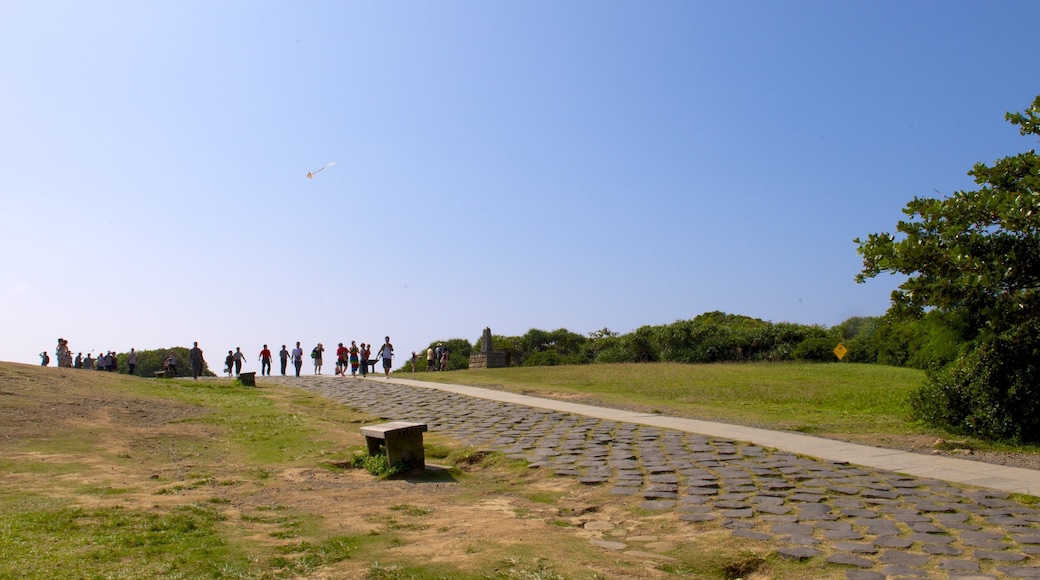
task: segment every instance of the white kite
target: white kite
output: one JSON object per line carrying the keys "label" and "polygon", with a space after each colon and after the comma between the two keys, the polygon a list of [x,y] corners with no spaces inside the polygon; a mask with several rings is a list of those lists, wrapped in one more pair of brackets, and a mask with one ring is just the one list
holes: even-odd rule
{"label": "white kite", "polygon": [[336,164],[335,162],[330,162],[325,166],[315,171],[307,173],[307,178],[309,179],[313,178],[313,176],[322,171]]}

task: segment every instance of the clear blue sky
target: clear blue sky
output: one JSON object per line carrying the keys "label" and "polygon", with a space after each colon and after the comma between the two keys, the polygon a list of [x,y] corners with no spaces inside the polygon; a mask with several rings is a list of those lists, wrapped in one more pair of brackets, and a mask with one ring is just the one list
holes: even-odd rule
{"label": "clear blue sky", "polygon": [[[0,240],[2,244],[0,360],[34,363],[63,336],[75,352],[161,348],[199,341],[213,367],[236,345],[254,357],[263,344],[375,342],[390,334],[400,359],[440,338],[478,339],[485,325],[501,336],[563,327],[581,334],[606,327],[622,333],[718,310],[769,320],[833,326],[852,316],[884,314],[896,277],[855,284],[861,265],[852,239],[893,229],[909,199],[974,188],[968,169],[1037,146],[1002,119],[1005,112],[1023,110],[1039,92],[1036,1],[725,2],[451,1],[440,2],[74,1],[14,0],[0,10]],[[306,173],[336,163],[309,180]]]}

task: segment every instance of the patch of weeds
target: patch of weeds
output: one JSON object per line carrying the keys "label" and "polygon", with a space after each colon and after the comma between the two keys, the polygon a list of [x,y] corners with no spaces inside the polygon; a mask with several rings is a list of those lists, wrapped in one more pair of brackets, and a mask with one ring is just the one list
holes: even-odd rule
{"label": "patch of weeds", "polygon": [[753,553],[748,554],[744,554],[731,561],[723,563],[721,567],[723,576],[726,580],[738,580],[748,577],[757,571],[765,562],[765,558]]}
{"label": "patch of weeds", "polygon": [[154,493],[154,495],[173,495],[177,494],[186,489],[183,485],[178,484],[170,487],[161,488]]}
{"label": "patch of weeds", "polygon": [[548,580],[564,580],[564,576],[554,573],[552,563],[543,558],[537,558],[532,562],[526,562],[519,558],[510,558],[501,562],[492,574],[486,577],[494,579]]}
{"label": "patch of weeds", "polygon": [[427,564],[420,566],[386,565],[375,563],[370,566],[365,580],[475,580],[489,577],[485,575],[477,576],[466,574],[445,565]]}
{"label": "patch of weeds", "polygon": [[551,505],[555,503],[566,495],[566,493],[560,492],[541,491],[539,492],[532,492],[524,494],[525,498],[532,502]]}
{"label": "patch of weeds", "polygon": [[804,424],[800,424],[791,427],[790,430],[796,432],[809,434],[813,434],[817,433],[821,429],[816,425]]}
{"label": "patch of weeds", "polygon": [[1040,497],[1024,494],[1012,493],[1009,497],[1009,499],[1026,506],[1033,507],[1040,505]]}
{"label": "patch of weeds", "polygon": [[231,503],[230,499],[217,497],[213,497],[209,499],[208,498],[207,502],[213,504],[229,504]]}
{"label": "patch of weeds", "polygon": [[249,470],[251,475],[255,477],[259,480],[263,480],[270,479],[274,474],[273,470],[265,468],[255,467]]}
{"label": "patch of weeds", "polygon": [[215,479],[210,478],[193,481],[186,484],[176,484],[170,487],[161,489],[155,492],[156,495],[172,495],[184,491],[197,489],[204,486],[216,484]]}
{"label": "patch of weeds", "polygon": [[220,511],[200,504],[191,504],[169,511],[136,511],[117,507],[97,509],[72,508],[22,512],[0,516],[0,551],[4,556],[0,563],[0,577],[50,577],[59,569],[63,578],[122,578],[131,569],[135,577],[212,577],[212,562],[224,562],[234,567],[246,561],[243,555],[233,551],[221,537],[218,523],[223,519]]}
{"label": "patch of weeds", "polygon": [[406,504],[394,506],[390,508],[393,511],[398,511],[410,516],[423,516],[432,513],[432,509],[418,507]]}
{"label": "patch of weeds", "polygon": [[366,518],[366,521],[384,526],[388,530],[423,530],[427,527],[418,524],[408,523],[403,523],[391,516],[375,516]]}
{"label": "patch of weeds", "polygon": [[574,527],[573,523],[563,520],[553,520],[549,523],[555,527],[568,528]]}
{"label": "patch of weeds", "polygon": [[426,443],[424,446],[424,456],[436,459],[446,459],[453,452],[452,448],[442,444],[430,443]]}
{"label": "patch of weeds", "polygon": [[489,465],[495,463],[497,459],[501,459],[501,454],[492,451],[484,450],[478,450],[471,447],[460,450],[454,450],[449,454],[449,458],[456,466],[469,466],[481,464]]}
{"label": "patch of weeds", "polygon": [[102,487],[92,487],[86,488],[82,494],[89,495],[108,496],[124,494],[133,491],[131,488],[116,488],[109,486]]}
{"label": "patch of weeds", "polygon": [[349,466],[356,469],[363,469],[372,475],[382,478],[388,478],[403,472],[407,467],[401,463],[390,465],[385,454],[380,453],[375,455],[360,454],[354,455]]}

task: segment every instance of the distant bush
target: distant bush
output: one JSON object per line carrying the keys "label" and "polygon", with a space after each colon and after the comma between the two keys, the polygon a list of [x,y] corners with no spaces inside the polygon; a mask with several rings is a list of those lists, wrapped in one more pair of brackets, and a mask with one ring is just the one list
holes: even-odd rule
{"label": "distant bush", "polygon": [[839,360],[835,355],[834,350],[838,344],[838,340],[833,338],[819,337],[812,337],[804,340],[795,347],[792,353],[793,360],[816,362],[836,362]]}
{"label": "distant bush", "polygon": [[[176,360],[176,377],[192,377],[189,355],[189,349],[185,347],[171,347],[166,349],[152,350],[140,350],[136,352],[138,360],[134,375],[153,378],[155,372],[162,370],[164,362],[172,352]],[[127,362],[128,353],[119,353],[117,356],[120,373],[127,373],[129,369]],[[217,376],[208,369],[208,363],[203,363],[203,376]]]}

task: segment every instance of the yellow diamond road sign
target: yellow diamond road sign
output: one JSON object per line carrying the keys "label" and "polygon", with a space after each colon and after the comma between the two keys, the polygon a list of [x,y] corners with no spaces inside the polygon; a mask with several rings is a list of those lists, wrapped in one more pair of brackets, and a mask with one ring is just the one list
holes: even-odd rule
{"label": "yellow diamond road sign", "polygon": [[840,342],[835,348],[833,352],[841,361],[848,351],[846,347]]}

